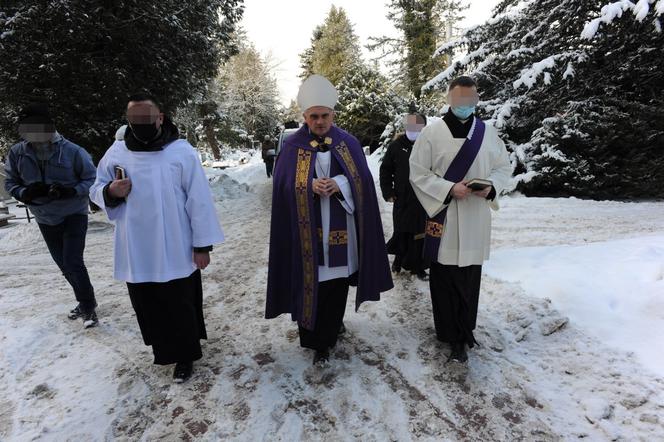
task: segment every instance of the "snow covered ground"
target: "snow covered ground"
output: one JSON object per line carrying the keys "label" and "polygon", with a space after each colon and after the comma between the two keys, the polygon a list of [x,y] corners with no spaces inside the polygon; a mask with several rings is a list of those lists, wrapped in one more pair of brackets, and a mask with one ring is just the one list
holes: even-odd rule
{"label": "snow covered ground", "polygon": [[[112,279],[112,227],[102,213],[91,216],[86,259],[99,301],[100,327],[89,330],[65,318],[74,296],[50,258],[35,224],[22,223],[0,233],[0,440],[218,440],[415,440],[664,440],[664,365],[661,342],[664,334],[664,203],[627,203],[516,197],[505,198],[494,220],[494,252],[483,279],[477,335],[482,347],[471,352],[468,368],[446,363],[447,347],[435,341],[427,284],[401,275],[381,302],[364,305],[357,314],[348,303],[345,335],[336,348],[329,368],[316,369],[311,366],[312,353],[299,348],[296,328],[287,316],[272,321],[263,320],[271,188],[258,157],[245,165],[222,171],[208,171],[228,241],[214,251],[212,264],[204,273],[205,306],[209,340],[204,343],[204,357],[195,367],[195,376],[182,386],[170,383],[171,367],[153,367],[150,349],[143,345],[124,285]],[[387,235],[391,234],[391,205],[380,202]]]}

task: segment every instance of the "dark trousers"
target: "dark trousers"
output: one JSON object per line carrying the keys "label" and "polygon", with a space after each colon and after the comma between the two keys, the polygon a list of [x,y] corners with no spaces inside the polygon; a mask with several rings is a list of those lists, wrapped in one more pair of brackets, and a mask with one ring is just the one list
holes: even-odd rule
{"label": "dark trousers", "polygon": [[155,282],[133,283],[127,283],[130,300],[136,314],[141,333],[145,344],[151,346],[153,351],[155,364],[164,365],[197,360],[202,357],[202,351],[199,340],[207,338],[203,314],[203,302],[201,274],[200,270],[196,270],[188,277],[161,283]]}
{"label": "dark trousers", "polygon": [[62,223],[53,226],[42,224],[38,224],[49,251],[53,259],[74,291],[75,297],[84,311],[89,311],[97,306],[94,293],[84,261],[83,256],[88,223],[88,215],[69,215]]}
{"label": "dark trousers", "polygon": [[415,239],[415,233],[405,232],[395,232],[387,244],[387,248],[388,254],[395,254],[394,264],[399,267],[410,271],[414,274],[421,272],[428,268],[423,257],[423,251],[424,239]]}
{"label": "dark trousers", "polygon": [[434,261],[431,265],[429,279],[434,320],[437,338],[441,341],[451,343],[463,342],[472,348],[476,342],[473,333],[476,323],[482,268],[481,264],[464,267],[450,265],[442,265]]}
{"label": "dark trousers", "polygon": [[265,160],[266,170],[267,177],[271,177],[272,175],[274,164],[274,160],[272,157],[271,159],[267,159]]}
{"label": "dark trousers", "polygon": [[317,350],[323,350],[334,347],[337,341],[339,331],[343,320],[349,288],[349,282],[348,278],[340,278],[319,283],[318,290],[315,330],[308,330],[299,326],[300,343],[301,347]]}

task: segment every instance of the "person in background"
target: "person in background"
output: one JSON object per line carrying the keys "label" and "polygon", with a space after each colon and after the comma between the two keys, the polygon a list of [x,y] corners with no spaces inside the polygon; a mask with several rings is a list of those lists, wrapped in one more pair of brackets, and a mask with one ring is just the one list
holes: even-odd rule
{"label": "person in background", "polygon": [[86,150],[63,137],[57,131],[46,103],[32,103],[22,110],[19,118],[18,131],[23,140],[10,148],[5,168],[6,175],[5,188],[8,193],[25,204],[34,215],[52,258],[72,288],[78,304],[70,311],[68,317],[73,320],[82,318],[85,329],[99,324],[96,311],[97,304],[94,292],[83,258],[88,224],[89,189],[95,180],[96,170],[91,158]]}
{"label": "person in background", "polygon": [[265,135],[264,140],[262,144],[262,158],[265,163],[266,167],[266,173],[268,178],[272,177],[273,166],[274,168],[275,152],[275,144],[269,135]]}
{"label": "person in background", "polygon": [[387,245],[388,253],[395,255],[391,271],[398,274],[402,268],[409,271],[422,280],[427,280],[428,276],[425,270],[428,266],[422,256],[424,240],[424,230],[426,222],[426,213],[415,194],[409,180],[409,160],[413,145],[426,124],[426,116],[419,114],[410,114],[405,117],[405,134],[397,136],[387,148],[380,167],[380,185],[383,197],[387,201],[393,203],[393,221],[394,227],[393,234]]}

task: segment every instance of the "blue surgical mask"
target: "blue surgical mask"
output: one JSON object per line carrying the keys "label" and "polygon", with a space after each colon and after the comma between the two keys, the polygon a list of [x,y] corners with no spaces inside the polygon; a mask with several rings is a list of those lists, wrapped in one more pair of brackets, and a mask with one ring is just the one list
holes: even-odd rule
{"label": "blue surgical mask", "polygon": [[465,120],[469,118],[475,111],[475,106],[458,106],[454,107],[451,107],[451,110],[454,115],[458,118],[462,120]]}
{"label": "blue surgical mask", "polygon": [[416,141],[420,133],[420,131],[410,131],[406,130],[406,137],[412,142]]}

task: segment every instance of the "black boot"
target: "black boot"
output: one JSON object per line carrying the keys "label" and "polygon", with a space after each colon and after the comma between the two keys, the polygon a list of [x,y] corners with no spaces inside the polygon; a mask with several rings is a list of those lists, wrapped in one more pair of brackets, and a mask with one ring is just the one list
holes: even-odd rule
{"label": "black boot", "polygon": [[329,360],[329,349],[325,349],[323,350],[316,350],[314,356],[313,361],[313,365],[321,365],[327,363]]}
{"label": "black boot", "polygon": [[83,320],[84,328],[89,328],[94,327],[98,325],[98,319],[95,311],[93,308],[93,310],[83,313],[81,316]]}
{"label": "black boot", "polygon": [[339,336],[344,335],[346,333],[346,329],[344,323],[342,322],[340,327],[338,333]]}
{"label": "black boot", "polygon": [[429,279],[429,275],[427,274],[425,270],[420,270],[420,271],[415,273],[416,276],[419,280],[424,281],[428,281]]}
{"label": "black boot", "polygon": [[395,260],[392,265],[391,269],[393,273],[398,274],[401,272],[401,267],[400,263],[398,263],[396,259]]}
{"label": "black boot", "polygon": [[80,307],[80,305],[79,303],[76,307],[69,312],[68,317],[69,319],[73,320],[77,319],[82,316],[83,313]]}
{"label": "black boot", "polygon": [[452,350],[447,362],[454,361],[461,363],[465,363],[468,359],[468,356],[465,347],[465,343],[461,342],[451,343],[451,348]]}
{"label": "black boot", "polygon": [[192,360],[187,362],[180,362],[176,363],[173,374],[173,379],[175,383],[181,383],[185,381],[190,378],[193,370],[193,364]]}

